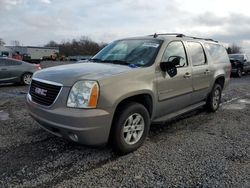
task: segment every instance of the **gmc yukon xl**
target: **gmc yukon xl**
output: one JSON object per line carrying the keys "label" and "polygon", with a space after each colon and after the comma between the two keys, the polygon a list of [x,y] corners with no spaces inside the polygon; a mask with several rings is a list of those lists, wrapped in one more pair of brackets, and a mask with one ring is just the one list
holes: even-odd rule
{"label": "gmc yukon xl", "polygon": [[200,107],[204,106],[210,111],[215,112],[220,105],[222,91],[230,79],[231,65],[225,48],[216,41],[212,40],[186,36],[182,34],[155,34],[150,36],[122,39],[112,42],[86,63],[53,67],[36,72],[33,76],[29,92],[27,96],[27,105],[30,115],[39,123],[41,127],[53,134],[81,144],[90,145],[101,145],[110,141],[116,151],[124,154],[135,150],[142,145],[149,132],[150,125],[155,122],[163,122],[177,116]]}

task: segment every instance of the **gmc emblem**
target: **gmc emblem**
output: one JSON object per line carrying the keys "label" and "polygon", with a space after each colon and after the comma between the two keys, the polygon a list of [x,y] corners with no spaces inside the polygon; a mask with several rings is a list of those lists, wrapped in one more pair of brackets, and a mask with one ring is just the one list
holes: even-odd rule
{"label": "gmc emblem", "polygon": [[35,93],[40,94],[38,95],[46,96],[47,94],[47,90],[36,87],[35,89]]}

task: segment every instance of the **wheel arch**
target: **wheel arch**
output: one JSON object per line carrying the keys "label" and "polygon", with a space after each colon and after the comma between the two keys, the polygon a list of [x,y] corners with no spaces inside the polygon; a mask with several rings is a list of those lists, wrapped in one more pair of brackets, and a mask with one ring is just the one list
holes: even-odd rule
{"label": "wheel arch", "polygon": [[218,76],[217,76],[215,80],[213,85],[218,84],[220,84],[223,90],[225,83],[225,76],[224,75],[220,75]]}
{"label": "wheel arch", "polygon": [[136,102],[142,104],[148,111],[151,118],[153,114],[154,100],[152,93],[144,91],[140,93],[131,93],[121,98],[117,101],[115,105],[114,116],[117,111],[123,105],[128,102]]}

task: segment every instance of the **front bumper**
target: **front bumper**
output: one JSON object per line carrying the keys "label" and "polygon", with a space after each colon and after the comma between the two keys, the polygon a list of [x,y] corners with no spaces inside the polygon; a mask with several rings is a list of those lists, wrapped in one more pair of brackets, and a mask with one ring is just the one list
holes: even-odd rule
{"label": "front bumper", "polygon": [[111,110],[93,109],[77,109],[64,107],[59,105],[59,106],[55,104],[56,108],[47,108],[35,103],[31,100],[31,96],[28,94],[26,98],[26,102],[28,110],[31,116],[39,123],[41,127],[53,134],[57,136],[61,137],[86,145],[101,145],[107,143],[108,141],[112,120],[113,114]]}

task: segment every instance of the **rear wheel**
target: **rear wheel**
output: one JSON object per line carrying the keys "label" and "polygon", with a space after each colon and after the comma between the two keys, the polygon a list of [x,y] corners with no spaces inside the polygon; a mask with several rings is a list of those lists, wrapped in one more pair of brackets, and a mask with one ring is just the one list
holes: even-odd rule
{"label": "rear wheel", "polygon": [[148,134],[149,129],[150,125],[150,117],[148,111],[142,104],[132,102],[126,105],[125,105],[118,109],[119,110],[114,120],[113,129],[111,133],[111,140],[115,150],[119,153],[121,154],[125,154],[133,151],[140,147],[142,145]]}
{"label": "rear wheel", "polygon": [[213,112],[217,111],[220,105],[221,99],[222,89],[221,85],[217,84],[215,84],[212,91],[209,95],[207,99],[207,101],[206,105],[208,110],[212,112]]}
{"label": "rear wheel", "polygon": [[237,75],[240,79],[242,76],[242,68],[238,67],[240,68],[237,68]]}
{"label": "rear wheel", "polygon": [[24,73],[21,79],[21,84],[26,85],[30,85],[31,83],[32,78],[32,74],[30,73]]}

